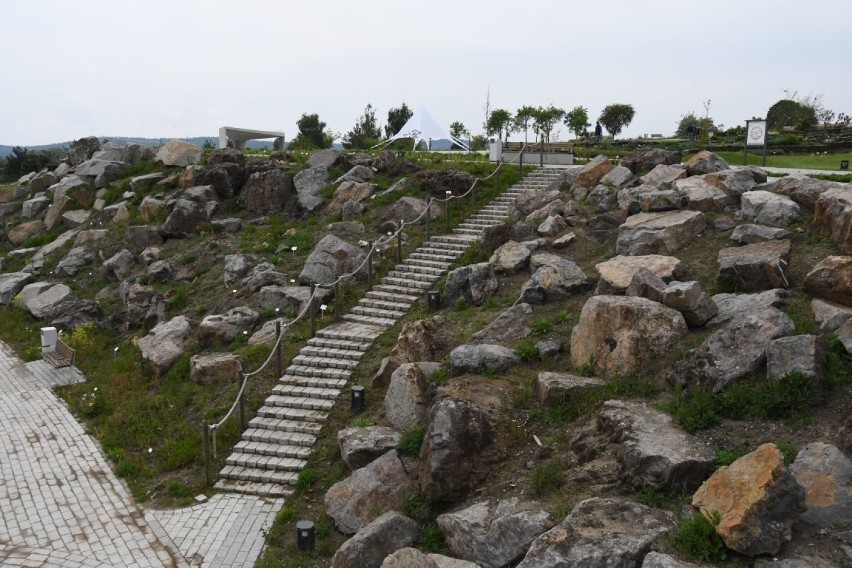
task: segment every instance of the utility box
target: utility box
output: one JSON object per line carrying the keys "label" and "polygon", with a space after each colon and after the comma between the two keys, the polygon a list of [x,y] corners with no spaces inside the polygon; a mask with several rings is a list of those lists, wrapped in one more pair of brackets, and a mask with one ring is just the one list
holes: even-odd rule
{"label": "utility box", "polygon": [[45,327],[40,329],[41,344],[42,350],[46,352],[52,352],[56,350],[57,340],[58,335],[56,327]]}
{"label": "utility box", "polygon": [[491,140],[489,148],[489,160],[493,162],[498,162],[502,161],[502,141],[499,139],[495,140]]}

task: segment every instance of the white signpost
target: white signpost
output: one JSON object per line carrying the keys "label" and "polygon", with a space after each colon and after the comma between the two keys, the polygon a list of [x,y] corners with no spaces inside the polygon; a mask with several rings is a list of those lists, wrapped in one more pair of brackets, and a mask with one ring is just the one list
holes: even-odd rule
{"label": "white signpost", "polygon": [[752,119],[746,121],[746,138],[744,148],[744,165],[747,165],[747,156],[749,147],[763,147],[763,154],[762,165],[766,167],[767,139],[767,124],[765,119]]}

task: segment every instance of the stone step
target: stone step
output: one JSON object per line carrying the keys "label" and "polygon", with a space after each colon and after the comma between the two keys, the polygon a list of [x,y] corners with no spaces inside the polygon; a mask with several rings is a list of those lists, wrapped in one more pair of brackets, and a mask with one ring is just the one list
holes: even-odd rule
{"label": "stone step", "polygon": [[283,471],[267,470],[231,465],[227,465],[220,471],[220,477],[227,479],[265,483],[270,483],[294,486],[298,478],[298,473],[291,471]]}
{"label": "stone step", "polygon": [[453,264],[450,262],[445,262],[433,260],[429,260],[420,258],[412,258],[413,254],[418,254],[413,252],[406,260],[406,264],[409,265],[420,266],[434,268],[441,270],[446,270]]}
{"label": "stone step", "polygon": [[439,276],[444,272],[444,269],[439,268],[422,266],[407,263],[397,265],[394,271],[402,272],[406,272],[422,274],[426,275]]}
{"label": "stone step", "polygon": [[[371,342],[385,331],[384,327],[375,326],[346,322],[340,322],[342,323],[334,324],[317,331],[316,336],[329,339],[340,339],[359,342]],[[394,290],[386,290],[392,292]]]}
{"label": "stone step", "polygon": [[265,401],[266,406],[277,406],[315,410],[322,410],[330,413],[335,401],[324,399],[271,395]]}
{"label": "stone step", "polygon": [[372,325],[380,325],[386,328],[392,326],[396,323],[396,319],[380,318],[349,313],[343,316],[344,321],[359,323],[364,323]]}
{"label": "stone step", "polygon": [[500,223],[505,219],[506,215],[492,214],[494,215],[488,214],[480,214],[476,215],[470,216],[470,220],[479,220],[483,221]]}
{"label": "stone step", "polygon": [[355,351],[366,352],[371,344],[367,342],[353,341],[337,339],[329,339],[317,336],[309,339],[307,343],[308,346],[320,348],[330,348],[351,351]]}
{"label": "stone step", "polygon": [[[422,247],[418,248],[415,252],[423,252],[423,250],[436,250],[445,251],[441,254],[458,254],[464,251],[470,245],[456,239],[451,242],[447,242],[446,240],[436,240],[439,238],[434,236],[431,240],[426,242]],[[441,236],[442,239],[447,236]]]}
{"label": "stone step", "polygon": [[257,410],[257,416],[267,418],[286,420],[314,422],[322,424],[327,420],[328,413],[324,411],[282,406],[266,405]]}
{"label": "stone step", "polygon": [[413,303],[414,302],[396,302],[366,297],[358,301],[358,306],[381,309],[395,312],[406,313]]}
{"label": "stone step", "polygon": [[415,296],[408,294],[381,291],[377,288],[366,293],[366,299],[375,299],[381,301],[405,303],[413,304],[420,299],[420,296]]}
{"label": "stone step", "polygon": [[426,260],[449,263],[451,266],[463,252],[459,251],[444,249],[421,249],[409,255],[408,260]]}
{"label": "stone step", "polygon": [[495,226],[501,223],[492,223],[482,224],[474,222],[466,222],[461,224],[457,227],[460,229],[470,229],[475,230],[481,233],[481,232],[490,227]]}
{"label": "stone step", "polygon": [[317,365],[306,365],[292,364],[284,370],[284,376],[293,375],[297,376],[326,378],[339,379],[348,379],[351,374],[350,370],[333,367],[329,367]]}
{"label": "stone step", "polygon": [[292,364],[302,366],[314,366],[335,368],[344,369],[351,369],[358,365],[358,361],[348,358],[338,358],[330,355],[325,357],[324,354],[310,355],[300,354],[293,358]]}
{"label": "stone step", "polygon": [[432,285],[431,282],[420,281],[412,278],[388,276],[389,277],[382,278],[381,283],[411,290],[419,290],[424,291],[430,289]]}
{"label": "stone step", "polygon": [[286,385],[297,385],[305,387],[312,387],[338,389],[339,390],[344,388],[348,382],[348,378],[330,378],[311,376],[306,376],[287,374],[279,378],[279,384]]}
{"label": "stone step", "polygon": [[426,273],[414,271],[407,271],[399,269],[392,270],[387,273],[387,278],[393,278],[421,282],[430,283],[435,281],[440,277],[440,273]]}
{"label": "stone step", "polygon": [[283,457],[253,453],[235,453],[227,458],[226,465],[269,470],[274,471],[281,471],[298,472],[305,468],[306,460],[288,457]]}
{"label": "stone step", "polygon": [[315,435],[299,432],[291,432],[258,428],[248,428],[243,434],[241,439],[245,441],[272,443],[310,448],[315,444],[316,439]]}
{"label": "stone step", "polygon": [[452,230],[460,235],[464,235],[481,236],[483,230],[479,229],[460,228],[456,228]]}
{"label": "stone step", "polygon": [[402,317],[405,312],[401,312],[397,310],[387,310],[379,308],[363,306],[356,306],[351,309],[349,313],[352,314],[377,318],[381,318],[395,320]]}
{"label": "stone step", "polygon": [[455,244],[458,250],[466,250],[466,249],[474,239],[469,238],[456,235],[439,235],[433,236],[429,243],[430,246],[434,246],[440,243]]}
{"label": "stone step", "polygon": [[317,387],[304,386],[295,384],[279,384],[273,387],[272,391],[274,395],[301,397],[315,398],[331,400],[336,400],[341,391],[340,389]]}
{"label": "stone step", "polygon": [[307,434],[318,435],[322,427],[322,423],[306,421],[299,421],[284,419],[256,416],[249,421],[249,426],[256,429],[262,429],[303,433]]}
{"label": "stone step", "polygon": [[307,459],[310,455],[312,448],[304,446],[297,446],[285,445],[274,443],[247,441],[243,440],[235,444],[235,453],[250,453],[300,459]]}
{"label": "stone step", "polygon": [[214,489],[223,493],[231,493],[256,496],[271,498],[284,498],[293,494],[294,490],[291,486],[274,483],[268,483],[244,481],[229,479],[220,479],[214,484]]}
{"label": "stone step", "polygon": [[349,360],[357,362],[364,355],[364,351],[349,349],[340,349],[333,347],[322,347],[308,344],[299,351],[299,356],[314,357],[324,357]]}

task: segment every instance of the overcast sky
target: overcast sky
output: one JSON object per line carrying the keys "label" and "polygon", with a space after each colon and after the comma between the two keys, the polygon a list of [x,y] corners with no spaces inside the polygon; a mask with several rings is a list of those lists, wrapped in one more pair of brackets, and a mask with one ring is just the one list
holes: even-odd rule
{"label": "overcast sky", "polygon": [[[481,132],[486,95],[490,91],[491,107],[514,111],[522,105],[587,106],[593,122],[605,105],[616,102],[633,104],[636,118],[622,136],[673,132],[680,116],[691,111],[703,115],[703,101],[711,100],[710,116],[727,127],[760,116],[790,88],[804,95],[822,94],[827,107],[852,114],[852,31],[852,0],[587,0],[448,1],[412,2],[401,0],[17,0],[3,3],[0,19],[0,145],[38,145],[92,135],[162,137],[216,135],[221,125],[284,131],[288,140],[297,133],[296,122],[303,113],[317,113],[333,132],[346,133],[369,102],[383,125],[390,107],[423,105],[443,126],[459,120],[475,133]],[[562,126],[559,139],[569,138]]]}

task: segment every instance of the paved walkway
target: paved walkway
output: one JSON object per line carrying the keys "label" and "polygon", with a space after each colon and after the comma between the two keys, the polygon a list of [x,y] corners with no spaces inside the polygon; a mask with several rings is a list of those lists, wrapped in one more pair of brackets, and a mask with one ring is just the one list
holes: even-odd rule
{"label": "paved walkway", "polygon": [[42,361],[23,364],[6,345],[0,341],[0,566],[40,566],[61,568],[122,566],[127,567],[252,566],[263,546],[266,533],[283,501],[246,496],[216,495],[209,502],[184,509],[169,511],[142,510],[133,500],[127,488],[114,475],[97,442],[89,436],[51,389],[55,386],[84,380],[75,368],[55,370]]}

